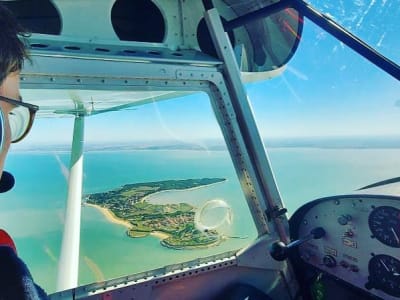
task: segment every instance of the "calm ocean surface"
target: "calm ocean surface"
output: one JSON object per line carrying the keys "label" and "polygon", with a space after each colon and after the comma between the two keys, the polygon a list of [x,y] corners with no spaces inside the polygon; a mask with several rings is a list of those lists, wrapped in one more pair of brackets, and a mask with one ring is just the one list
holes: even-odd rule
{"label": "calm ocean surface", "polygon": [[[148,151],[129,151],[89,152],[85,154],[84,173],[84,193],[103,192],[129,183],[176,179],[211,177],[223,177],[228,179],[226,182],[190,191],[171,191],[152,196],[149,201],[160,203],[187,202],[197,207],[209,200],[217,198],[226,201],[231,206],[234,216],[229,233],[244,239],[230,239],[213,248],[192,250],[173,250],[161,246],[158,239],[152,236],[139,239],[126,238],[124,227],[108,222],[97,209],[83,206],[82,212],[80,282],[82,284],[162,267],[166,265],[239,248],[249,243],[256,235],[253,224],[231,162],[226,151],[152,150]],[[0,196],[0,226],[8,231],[15,239],[19,254],[29,266],[36,281],[49,292],[55,292],[57,272],[57,264],[60,248],[67,186],[65,166],[69,165],[69,153],[35,152],[15,152],[10,154],[5,169],[11,171],[16,178],[16,186],[13,191]],[[270,150],[269,155],[284,202],[290,213],[303,204],[318,197],[346,193],[371,183],[400,175],[400,149],[328,149],[306,148],[277,148]]]}

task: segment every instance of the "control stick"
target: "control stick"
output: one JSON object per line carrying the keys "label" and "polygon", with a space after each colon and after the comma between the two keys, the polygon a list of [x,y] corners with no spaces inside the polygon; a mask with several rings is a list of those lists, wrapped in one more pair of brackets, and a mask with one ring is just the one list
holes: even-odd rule
{"label": "control stick", "polygon": [[290,251],[296,247],[312,239],[318,239],[322,238],[325,234],[325,230],[321,227],[317,227],[313,229],[312,229],[309,234],[300,239],[293,241],[286,245],[281,241],[277,241],[272,244],[270,248],[270,254],[274,259],[278,261],[282,261],[286,259],[288,256]]}

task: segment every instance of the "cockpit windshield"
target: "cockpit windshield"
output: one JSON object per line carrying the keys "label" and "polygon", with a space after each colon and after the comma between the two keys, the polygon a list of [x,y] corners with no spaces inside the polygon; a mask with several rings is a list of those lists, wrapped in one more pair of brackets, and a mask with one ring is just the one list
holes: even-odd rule
{"label": "cockpit windshield", "polygon": [[[153,101],[141,106],[95,115],[97,104],[91,107],[93,115],[85,119],[82,212],[79,275],[79,284],[87,284],[144,272],[150,274],[154,270],[173,264],[183,264],[188,267],[193,260],[200,261],[210,257],[232,252],[247,246],[257,235],[251,215],[210,104],[209,98],[204,92],[159,102]],[[15,204],[2,203],[3,222],[19,244],[19,250],[27,259],[37,280],[49,291],[55,291],[61,240],[64,222],[65,199],[68,194],[69,171],[73,126],[73,120],[69,118],[42,118],[35,121],[35,129],[23,145],[16,146],[9,159],[8,167],[19,171],[14,175],[22,181],[9,194],[9,200]],[[100,99],[106,99],[111,92],[75,91],[75,95],[91,94],[95,103]],[[24,223],[15,222],[16,216],[23,216]],[[50,123],[53,130],[47,130]]]}
{"label": "cockpit windshield", "polygon": [[[265,146],[268,150],[283,199],[290,212],[307,202],[318,197],[336,194],[348,193],[371,183],[398,176],[400,137],[400,85],[398,81],[384,72],[307,19],[305,18],[302,39],[298,50],[282,75],[271,80],[247,85],[247,89]],[[399,61],[400,40],[395,32],[400,26],[398,19],[400,12],[398,7],[388,1],[363,1],[331,3],[324,1],[316,1],[315,5],[345,27],[364,38],[371,46],[394,60]]]}
{"label": "cockpit windshield", "polygon": [[398,50],[400,47],[400,42],[398,35],[400,28],[400,24],[398,20],[400,13],[400,8],[397,2],[384,0],[378,1],[374,0],[342,1],[333,2],[318,0],[308,1],[312,5],[320,11],[326,14],[348,30],[370,45],[385,56],[399,64],[400,62],[400,54]]}

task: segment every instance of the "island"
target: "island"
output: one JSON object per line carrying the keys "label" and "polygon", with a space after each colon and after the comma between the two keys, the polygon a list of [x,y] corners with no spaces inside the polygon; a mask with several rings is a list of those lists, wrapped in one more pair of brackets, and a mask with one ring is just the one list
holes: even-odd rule
{"label": "island", "polygon": [[127,236],[134,238],[138,238],[153,234],[161,238],[161,245],[174,249],[193,249],[217,245],[222,241],[223,237],[213,230],[209,230],[205,232],[197,230],[194,221],[195,207],[187,203],[167,204],[154,204],[150,203],[145,199],[152,194],[172,190],[186,190],[223,182],[227,179],[223,178],[202,178],[200,179],[168,180],[163,181],[139,183],[127,184],[116,189],[101,193],[95,193],[86,195],[84,199],[86,204],[100,208],[104,213],[108,214],[122,224],[126,225],[127,229]]}

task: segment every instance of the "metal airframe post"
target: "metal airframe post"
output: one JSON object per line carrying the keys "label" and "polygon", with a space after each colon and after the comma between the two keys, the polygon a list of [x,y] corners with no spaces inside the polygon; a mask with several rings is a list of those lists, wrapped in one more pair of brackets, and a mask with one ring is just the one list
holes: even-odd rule
{"label": "metal airframe post", "polygon": [[[240,133],[238,136],[241,136],[250,162],[246,171],[251,173],[250,177],[253,178],[253,187],[256,191],[257,196],[250,199],[247,197],[252,212],[258,214],[255,217],[256,221],[266,219],[266,212],[277,207],[282,207],[282,201],[280,195],[269,160],[266,154],[262,140],[259,134],[252,110],[249,103],[246,92],[242,83],[240,73],[234,53],[228,37],[224,30],[220,17],[216,9],[212,9],[205,12],[205,19],[219,57],[223,62],[223,67],[222,71],[232,103],[232,107],[235,113]],[[285,242],[289,241],[287,223],[285,219],[277,218],[273,218],[274,225],[280,239]],[[259,236],[267,232],[266,228],[259,222],[257,225]],[[241,173],[240,166],[235,165],[238,173]]]}
{"label": "metal airframe post", "polygon": [[61,249],[57,282],[57,291],[78,287],[79,256],[80,236],[81,209],[83,170],[83,151],[84,129],[84,117],[79,115],[75,117],[72,147],[71,151],[70,172],[68,182],[68,192],[65,219],[64,230]]}

